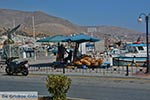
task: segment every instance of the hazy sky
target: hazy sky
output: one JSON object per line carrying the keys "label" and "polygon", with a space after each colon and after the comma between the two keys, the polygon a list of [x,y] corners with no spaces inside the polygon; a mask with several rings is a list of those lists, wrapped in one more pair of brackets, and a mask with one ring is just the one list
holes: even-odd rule
{"label": "hazy sky", "polygon": [[[150,13],[150,0],[0,0],[0,8],[7,9],[11,9],[27,11],[42,11],[54,16],[60,17],[68,20],[76,24],[81,25],[86,25],[90,26],[95,25],[101,25],[118,26],[142,32],[145,32],[145,24],[144,20],[143,23],[139,23],[138,24],[137,19],[140,13],[144,13],[146,14]],[[145,18],[143,15],[143,19]]]}

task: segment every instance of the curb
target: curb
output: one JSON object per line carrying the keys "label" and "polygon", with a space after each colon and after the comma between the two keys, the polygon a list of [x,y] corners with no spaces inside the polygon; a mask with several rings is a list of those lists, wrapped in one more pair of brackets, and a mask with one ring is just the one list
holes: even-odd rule
{"label": "curb", "polygon": [[[90,99],[77,98],[67,97],[67,100],[92,100]],[[52,97],[48,96],[50,95],[40,95],[39,94],[38,99],[44,98],[46,98],[46,100],[47,100]],[[44,100],[45,99],[43,99],[43,100]]]}
{"label": "curb", "polygon": [[91,99],[87,99],[79,98],[75,98],[67,97],[68,100],[93,100]]}
{"label": "curb", "polygon": [[[63,74],[70,77],[82,78],[80,77],[87,78],[103,78],[108,79],[121,80],[145,80],[150,81],[150,78],[141,77],[135,76],[112,76],[106,75],[108,76],[104,75],[106,76],[101,76],[91,75],[93,76],[89,75],[75,75]],[[30,73],[29,75],[38,77],[39,76],[46,76],[50,74],[42,73]]]}

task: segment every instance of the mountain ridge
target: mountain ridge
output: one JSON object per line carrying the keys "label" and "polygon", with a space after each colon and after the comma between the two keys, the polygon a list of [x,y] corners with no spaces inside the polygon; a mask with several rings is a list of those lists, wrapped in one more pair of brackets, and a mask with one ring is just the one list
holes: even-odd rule
{"label": "mountain ridge", "polygon": [[21,24],[21,28],[19,30],[31,35],[33,34],[33,17],[34,19],[35,29],[36,35],[43,34],[47,36],[52,35],[58,34],[69,35],[73,33],[87,33],[91,34],[91,33],[98,37],[103,38],[104,38],[106,34],[114,35],[117,34],[118,36],[129,35],[133,35],[133,37],[136,37],[137,34],[141,34],[140,32],[136,32],[136,31],[125,28],[120,27],[116,26],[101,25],[97,26],[81,26],[77,25],[66,19],[65,19],[50,15],[44,12],[40,11],[35,11],[31,12],[27,11],[23,11],[7,9],[0,9],[0,19],[3,19],[1,20],[0,21],[0,33],[4,32],[3,28],[10,28],[14,27],[14,23],[16,25]]}

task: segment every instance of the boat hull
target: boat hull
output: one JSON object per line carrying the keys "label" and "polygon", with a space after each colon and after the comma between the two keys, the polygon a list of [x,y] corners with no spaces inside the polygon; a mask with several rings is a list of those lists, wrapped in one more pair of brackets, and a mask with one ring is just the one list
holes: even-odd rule
{"label": "boat hull", "polygon": [[146,61],[146,57],[114,57],[113,60],[113,66],[127,66],[128,64],[132,64],[134,61],[134,63],[138,63],[138,65],[142,66]]}

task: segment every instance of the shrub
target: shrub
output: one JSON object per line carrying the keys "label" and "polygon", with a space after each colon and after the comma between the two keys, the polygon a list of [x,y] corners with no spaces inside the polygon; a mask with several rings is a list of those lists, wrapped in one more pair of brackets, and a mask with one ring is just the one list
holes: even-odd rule
{"label": "shrub", "polygon": [[71,83],[71,79],[64,75],[54,75],[52,74],[48,76],[46,81],[46,85],[48,89],[49,93],[53,95],[53,100],[66,100],[66,94],[68,90],[70,87]]}

